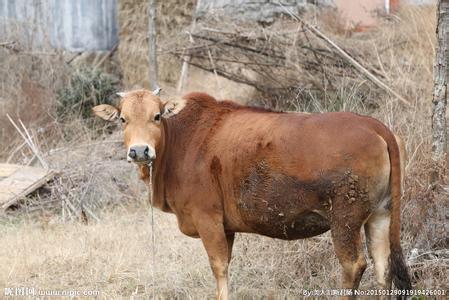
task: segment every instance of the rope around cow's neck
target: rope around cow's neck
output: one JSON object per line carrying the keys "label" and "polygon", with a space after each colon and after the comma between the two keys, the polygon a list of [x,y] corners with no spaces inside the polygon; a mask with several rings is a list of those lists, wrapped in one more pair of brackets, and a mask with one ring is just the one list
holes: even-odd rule
{"label": "rope around cow's neck", "polygon": [[155,240],[154,221],[154,217],[153,200],[153,196],[152,175],[152,163],[151,161],[148,165],[149,177],[149,192],[151,223],[151,232],[152,254],[152,269],[151,267],[152,273],[152,299],[155,299],[155,266],[156,268],[155,259],[155,251],[156,253],[155,244]]}

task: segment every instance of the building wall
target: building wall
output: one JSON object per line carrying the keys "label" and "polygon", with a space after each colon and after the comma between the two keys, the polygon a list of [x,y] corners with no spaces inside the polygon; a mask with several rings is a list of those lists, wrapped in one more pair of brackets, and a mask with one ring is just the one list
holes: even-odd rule
{"label": "building wall", "polygon": [[366,0],[362,1],[358,0],[333,0],[341,16],[348,24],[348,28],[353,28],[370,26],[374,26],[377,22],[377,15],[379,14],[386,13],[386,0]]}
{"label": "building wall", "polygon": [[50,46],[71,51],[85,51],[108,50],[114,47],[118,41],[117,20],[117,0],[0,0],[0,41],[18,41],[22,47],[31,48],[45,48]]}
{"label": "building wall", "polygon": [[267,22],[272,22],[279,14],[286,14],[285,9],[286,8],[296,13],[301,10],[306,10],[311,7],[315,6],[322,7],[335,7],[347,21],[349,27],[366,26],[372,26],[376,24],[377,20],[376,14],[381,13],[388,13],[390,9],[395,10],[398,4],[404,3],[421,5],[424,4],[431,4],[436,2],[436,0],[284,0],[280,1],[281,5],[275,0],[198,0],[196,15],[200,18],[213,14],[230,16],[239,20],[247,20]]}
{"label": "building wall", "polygon": [[51,39],[52,45],[58,48],[62,48],[74,51],[93,50],[107,50],[113,48],[118,41],[117,14],[117,1],[115,0],[53,0],[52,8],[53,10],[53,23]]}
{"label": "building wall", "polygon": [[46,0],[42,1],[34,0],[0,0],[0,40],[5,42],[18,41],[23,47],[30,48],[39,48],[50,43],[50,34],[48,30],[52,20],[51,13],[50,1]]}
{"label": "building wall", "polygon": [[326,6],[333,5],[333,0],[285,0],[281,1],[271,0],[198,0],[197,9],[196,11],[197,17],[201,17],[215,13],[227,15],[240,20],[244,19],[267,22],[272,22],[278,15],[286,13],[284,7],[296,13],[300,10],[303,10],[310,6],[316,5],[321,6]]}

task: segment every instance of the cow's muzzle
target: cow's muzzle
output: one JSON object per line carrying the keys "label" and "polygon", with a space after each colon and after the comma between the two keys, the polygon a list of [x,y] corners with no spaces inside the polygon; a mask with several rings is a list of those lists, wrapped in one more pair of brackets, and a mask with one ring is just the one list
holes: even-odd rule
{"label": "cow's muzzle", "polygon": [[153,161],[156,157],[156,155],[155,150],[147,145],[134,145],[129,148],[128,152],[127,159],[130,162],[143,163],[149,163]]}

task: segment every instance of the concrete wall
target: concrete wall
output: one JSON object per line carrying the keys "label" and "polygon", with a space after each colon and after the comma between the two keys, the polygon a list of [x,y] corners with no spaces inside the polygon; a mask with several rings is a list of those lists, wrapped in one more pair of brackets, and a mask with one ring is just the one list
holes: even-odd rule
{"label": "concrete wall", "polygon": [[27,48],[39,48],[46,44],[50,44],[50,33],[48,30],[51,23],[51,10],[50,1],[46,0],[42,1],[34,0],[0,0],[0,40],[5,42],[16,41],[20,42],[21,46]]}
{"label": "concrete wall", "polygon": [[[364,23],[364,25],[374,25],[376,22],[373,11],[379,10],[384,10],[388,4],[388,0],[279,0],[281,1],[273,0],[198,0],[196,13],[198,18],[213,14],[231,16],[235,19],[242,20],[247,20],[268,22],[272,22],[279,14],[287,14],[282,6],[296,12],[315,6],[326,7],[336,7],[341,11],[344,16],[354,23]],[[413,4],[429,4],[436,3],[436,0],[398,0],[395,2]]]}
{"label": "concrete wall", "polygon": [[[268,22],[272,22],[278,14],[286,14],[283,6],[291,10],[296,13],[298,10],[305,9],[309,6],[314,5],[332,5],[334,0],[283,0],[279,1],[273,0],[198,0],[197,9],[197,15],[199,18],[212,13],[216,13],[231,16],[237,19],[244,19]],[[282,3],[281,7],[278,2]]]}
{"label": "concrete wall", "polygon": [[117,4],[116,0],[54,0],[53,13],[52,46],[76,51],[89,50],[107,50],[112,48],[118,41],[117,16]]}
{"label": "concrete wall", "polygon": [[50,46],[73,51],[84,51],[109,50],[118,42],[117,23],[117,0],[0,0],[0,41],[7,41],[18,40],[25,48],[45,48]]}

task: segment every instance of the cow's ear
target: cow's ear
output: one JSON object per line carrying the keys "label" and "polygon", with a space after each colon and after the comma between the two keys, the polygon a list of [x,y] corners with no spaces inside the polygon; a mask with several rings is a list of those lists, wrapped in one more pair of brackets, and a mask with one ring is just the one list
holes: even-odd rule
{"label": "cow's ear", "polygon": [[186,100],[182,99],[175,99],[173,100],[169,100],[165,102],[163,102],[163,107],[161,111],[162,113],[162,117],[165,118],[169,118],[177,114],[184,108],[186,104]]}
{"label": "cow's ear", "polygon": [[107,121],[114,121],[118,120],[120,113],[119,109],[111,105],[105,104],[101,104],[92,108],[92,110],[96,116],[97,116]]}

